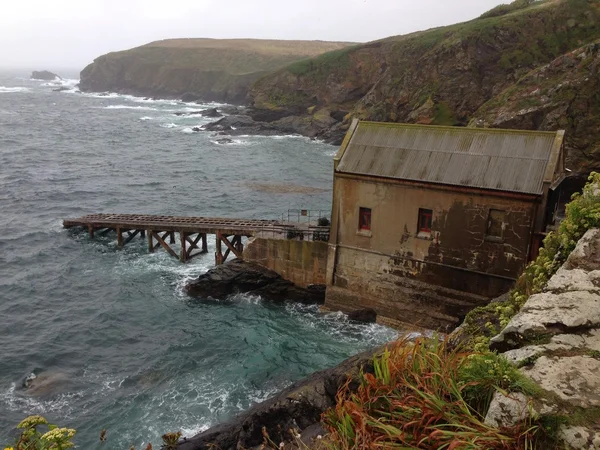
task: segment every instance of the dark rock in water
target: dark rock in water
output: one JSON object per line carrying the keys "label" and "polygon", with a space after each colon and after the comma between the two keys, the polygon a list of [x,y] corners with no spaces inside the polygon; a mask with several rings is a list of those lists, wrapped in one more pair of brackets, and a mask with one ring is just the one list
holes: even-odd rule
{"label": "dark rock in water", "polygon": [[197,297],[224,299],[231,294],[240,293],[247,293],[263,297],[265,299],[278,302],[293,301],[308,304],[323,304],[325,291],[323,286],[312,286],[306,289],[298,287],[275,272],[257,264],[235,259],[208,271],[197,279],[187,284],[185,289],[188,294]]}
{"label": "dark rock in water", "polygon": [[229,144],[235,143],[234,142],[232,139],[228,138],[221,138],[214,141],[218,144],[224,145]]}
{"label": "dark rock in water", "polygon": [[234,106],[223,106],[218,108],[219,112],[223,114],[232,115],[240,115],[245,113],[246,109],[246,108]]}
{"label": "dark rock in water", "polygon": [[349,320],[351,320],[366,323],[376,323],[377,315],[376,311],[371,308],[364,308],[366,309],[361,309],[350,312],[348,315]]}
{"label": "dark rock in water", "polygon": [[181,96],[180,100],[187,103],[190,102],[194,102],[200,100],[201,98],[200,96],[192,93],[186,93]]}
{"label": "dark rock in water", "polygon": [[62,86],[57,88],[52,89],[53,92],[59,92],[71,90],[70,89],[69,87]]}
{"label": "dark rock in water", "polygon": [[223,113],[222,115],[216,108],[211,108],[206,110],[200,111],[200,115],[205,117],[216,118],[223,117]]}
{"label": "dark rock in water", "polygon": [[44,70],[42,71],[33,71],[30,78],[39,80],[52,81],[56,79],[63,79],[58,75],[49,71]]}
{"label": "dark rock in water", "polygon": [[223,132],[223,133],[231,136],[242,135],[257,135],[268,136],[281,135],[284,131],[270,124],[262,122],[257,122],[247,115],[234,115],[230,116],[226,116],[219,120],[205,125],[204,128],[207,131]]}
{"label": "dark rock in water", "polygon": [[200,127],[192,127],[192,131],[197,132],[203,131],[204,130]]}
{"label": "dark rock in water", "polygon": [[350,389],[354,390],[358,387],[360,369],[365,373],[373,373],[373,356],[382,350],[378,349],[362,353],[347,360],[333,368],[318,372],[294,384],[269,400],[256,405],[246,412],[228,422],[217,425],[191,438],[184,440],[178,444],[178,450],[202,450],[212,448],[224,450],[236,450],[242,448],[255,448],[263,443],[262,427],[265,427],[272,441],[276,443],[290,441],[289,429],[300,430],[302,438],[305,444],[310,435],[320,434],[319,427],[321,414],[336,403],[335,398],[340,387],[350,378]]}

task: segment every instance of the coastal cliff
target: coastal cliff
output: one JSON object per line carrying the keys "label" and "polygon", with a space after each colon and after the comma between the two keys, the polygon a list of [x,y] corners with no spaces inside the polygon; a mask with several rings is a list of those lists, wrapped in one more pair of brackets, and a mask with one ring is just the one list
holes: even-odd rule
{"label": "coastal cliff", "polygon": [[[600,5],[596,1],[578,0],[527,1],[519,0],[508,6],[495,9],[472,21],[350,47],[292,64],[258,80],[250,90],[250,103],[263,117],[268,110],[277,119],[286,116],[287,121],[319,127],[315,134],[333,143],[339,143],[353,116],[365,120],[465,126],[481,115],[491,126],[549,130],[558,127],[566,128],[568,161],[571,168],[581,172],[600,166],[600,149],[593,138],[584,143],[580,137],[597,131],[600,121],[597,109],[597,65],[589,50],[580,50],[587,56],[582,60],[567,56],[573,51],[600,38]],[[571,87],[568,96],[564,89],[555,94],[567,96],[563,103],[575,97],[588,97],[589,102],[578,102],[572,112],[581,118],[573,122],[567,118],[559,124],[554,120],[502,120],[508,115],[503,105],[507,90],[513,90],[513,105],[523,99],[530,100],[537,84],[560,82],[561,77],[568,79]],[[552,81],[529,75],[531,71],[540,70],[548,64],[553,68]],[[553,64],[564,55],[577,66],[577,71],[567,62]],[[523,84],[522,77],[529,77],[530,82]],[[549,104],[558,100],[551,94]],[[544,95],[540,90],[533,97]]]}
{"label": "coastal cliff", "polygon": [[185,96],[190,100],[218,101],[243,104],[251,84],[265,74],[296,61],[345,47],[348,43],[316,41],[294,41],[243,39],[220,40],[216,39],[171,39],[153,42],[130,50],[110,53],[97,58],[81,72],[80,90],[100,92],[109,91],[135,95],[173,98]]}

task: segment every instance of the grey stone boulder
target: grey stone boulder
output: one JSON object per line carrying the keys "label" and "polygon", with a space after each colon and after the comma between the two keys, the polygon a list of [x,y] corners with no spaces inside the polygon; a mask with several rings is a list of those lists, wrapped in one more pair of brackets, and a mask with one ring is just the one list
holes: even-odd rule
{"label": "grey stone boulder", "polygon": [[503,351],[521,346],[524,339],[540,334],[563,334],[571,329],[576,330],[596,328],[600,327],[600,294],[587,291],[571,291],[558,294],[548,292],[532,295],[518,314],[513,317],[505,329],[491,340],[491,345],[494,349]]}
{"label": "grey stone boulder", "polygon": [[581,426],[562,426],[559,433],[559,436],[563,443],[566,444],[568,449],[577,450],[600,450],[600,431],[596,430],[592,430]]}
{"label": "grey stone boulder", "polygon": [[529,417],[531,408],[529,399],[523,393],[511,393],[506,396],[497,391],[494,395],[485,418],[484,423],[487,425],[500,428],[505,427],[512,427]]}
{"label": "grey stone boulder", "polygon": [[600,407],[600,361],[589,356],[577,356],[554,357],[542,356],[536,360],[532,367],[522,369],[523,373],[534,381],[543,389],[554,393],[563,400],[574,406],[585,408]]}

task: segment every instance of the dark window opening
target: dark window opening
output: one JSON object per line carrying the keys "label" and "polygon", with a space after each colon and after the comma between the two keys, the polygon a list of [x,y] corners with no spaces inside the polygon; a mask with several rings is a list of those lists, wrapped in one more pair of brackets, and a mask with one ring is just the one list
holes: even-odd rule
{"label": "dark window opening", "polygon": [[418,222],[418,227],[417,232],[420,233],[424,232],[429,233],[431,232],[433,211],[428,209],[419,209]]}
{"label": "dark window opening", "polygon": [[359,212],[359,230],[363,230],[370,231],[371,229],[371,210],[370,208],[366,208],[360,207]]}
{"label": "dark window opening", "polygon": [[505,211],[500,210],[490,209],[489,211],[487,224],[486,235],[490,237],[501,238],[503,237],[503,233],[505,216]]}

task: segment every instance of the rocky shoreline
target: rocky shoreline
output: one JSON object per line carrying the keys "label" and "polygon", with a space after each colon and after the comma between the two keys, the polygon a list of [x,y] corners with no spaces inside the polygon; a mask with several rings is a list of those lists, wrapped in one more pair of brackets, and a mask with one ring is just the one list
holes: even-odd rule
{"label": "rocky shoreline", "polygon": [[247,411],[227,422],[215,426],[191,438],[185,439],[179,443],[177,448],[181,450],[199,450],[210,449],[231,450],[257,448],[263,443],[262,427],[264,427],[274,443],[287,442],[291,441],[290,429],[300,436],[305,445],[309,446],[321,435],[325,434],[320,422],[322,413],[335,405],[336,393],[350,379],[350,387],[358,388],[358,377],[361,370],[365,373],[373,373],[373,357],[382,350],[378,348],[358,355],[344,361],[336,367],[315,373],[301,381],[295,383],[272,398],[254,406]]}

